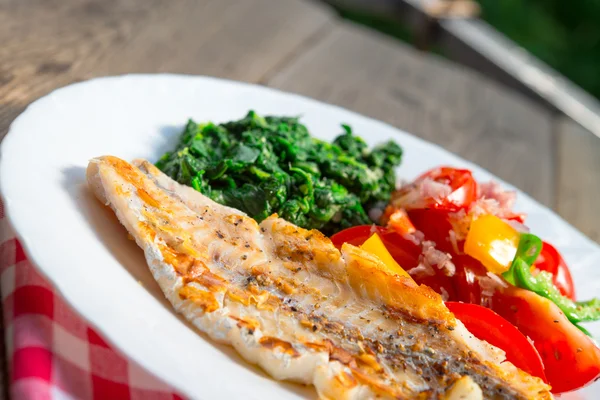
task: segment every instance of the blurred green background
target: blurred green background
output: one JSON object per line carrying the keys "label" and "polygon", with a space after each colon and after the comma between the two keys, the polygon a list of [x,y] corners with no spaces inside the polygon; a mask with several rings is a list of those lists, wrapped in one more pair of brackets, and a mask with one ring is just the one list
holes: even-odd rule
{"label": "blurred green background", "polygon": [[[481,6],[481,18],[521,46],[600,100],[600,0],[476,0]],[[410,31],[395,21],[374,17],[361,13],[339,10],[343,17],[364,24],[408,42],[412,42],[413,38]],[[432,50],[439,53],[437,49]]]}

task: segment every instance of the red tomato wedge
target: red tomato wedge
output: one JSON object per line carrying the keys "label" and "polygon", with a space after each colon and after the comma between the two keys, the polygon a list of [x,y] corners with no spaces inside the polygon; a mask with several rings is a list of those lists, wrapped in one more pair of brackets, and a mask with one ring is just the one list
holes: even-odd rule
{"label": "red tomato wedge", "polygon": [[587,385],[600,377],[600,348],[588,337],[567,319],[558,307],[550,301],[530,291],[510,286],[502,291],[496,292],[492,300],[492,309],[513,324],[524,334],[531,338],[544,363],[546,376],[554,394],[572,391]]}
{"label": "red tomato wedge", "polygon": [[337,248],[341,248],[343,243],[348,243],[357,246],[359,246],[365,242],[372,234],[376,232],[381,235],[388,230],[385,228],[372,225],[359,225],[361,226],[356,226],[346,229],[335,234],[330,238],[332,242]]}
{"label": "red tomato wedge", "polygon": [[575,289],[572,277],[569,269],[559,252],[553,246],[546,242],[543,242],[543,246],[540,254],[534,264],[536,268],[549,272],[553,275],[553,283],[563,295],[575,300],[576,300]]}
{"label": "red tomato wedge", "polygon": [[425,178],[429,178],[436,182],[450,186],[451,190],[450,194],[444,197],[435,199],[431,197],[428,202],[428,207],[434,208],[442,210],[455,211],[468,207],[477,197],[477,184],[470,171],[465,169],[459,169],[448,167],[439,167],[428,171],[418,178],[417,182],[424,180]]}
{"label": "red tomato wedge", "polygon": [[436,248],[442,251],[452,254],[456,253],[450,240],[449,235],[450,230],[452,230],[452,226],[449,220],[449,212],[447,211],[435,209],[416,209],[408,211],[408,216],[417,230],[421,231],[425,236],[426,240],[432,241],[436,243]]}
{"label": "red tomato wedge", "polygon": [[487,270],[479,261],[466,254],[459,255],[453,255],[453,261],[456,267],[456,272],[453,278],[453,283],[456,294],[456,297],[449,299],[476,304],[481,304],[482,298],[482,288],[478,281],[479,277],[486,276]]}
{"label": "red tomato wedge", "polygon": [[490,309],[478,305],[458,302],[445,302],[449,310],[464,324],[467,329],[479,339],[487,342],[505,351],[506,355],[506,359],[522,370],[547,382],[544,370],[544,365],[540,356],[533,344],[513,325],[508,321]]}

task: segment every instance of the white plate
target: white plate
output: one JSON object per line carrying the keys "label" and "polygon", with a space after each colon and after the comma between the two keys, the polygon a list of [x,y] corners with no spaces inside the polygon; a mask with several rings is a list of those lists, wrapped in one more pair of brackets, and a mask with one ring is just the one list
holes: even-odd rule
{"label": "white plate", "polygon": [[[494,179],[490,173],[436,146],[387,125],[337,107],[263,87],[205,77],[166,75],[132,75],[97,79],[62,88],[33,103],[13,123],[1,147],[0,180],[9,218],[32,260],[59,290],[65,298],[113,344],[142,366],[191,397],[206,399],[293,399],[312,394],[309,390],[290,384],[277,383],[244,362],[232,351],[214,344],[198,334],[173,313],[148,272],[141,252],[130,242],[110,211],[103,208],[90,194],[85,186],[84,173],[88,159],[109,153],[127,159],[143,157],[153,161],[173,144],[187,119],[217,122],[240,118],[251,108],[261,114],[299,115],[315,136],[329,140],[341,132],[340,123],[348,123],[371,145],[392,138],[398,141],[406,151],[399,174],[409,179],[439,163],[471,168],[478,179]],[[528,223],[534,232],[553,243],[561,250],[575,275],[578,292],[584,298],[600,293],[600,247],[570,226],[552,212],[520,192],[517,208],[529,214]],[[586,389],[588,399],[600,397],[600,387]],[[590,327],[598,337],[600,324]]]}

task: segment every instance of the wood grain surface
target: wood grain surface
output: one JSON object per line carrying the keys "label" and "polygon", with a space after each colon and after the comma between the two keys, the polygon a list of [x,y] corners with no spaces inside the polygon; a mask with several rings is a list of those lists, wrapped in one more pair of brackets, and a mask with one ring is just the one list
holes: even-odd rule
{"label": "wood grain surface", "polygon": [[553,200],[553,186],[552,115],[521,96],[491,82],[479,75],[435,56],[419,52],[387,37],[353,25],[339,23],[317,44],[270,80],[270,85],[337,104],[387,122],[440,145],[482,166],[527,192],[544,204],[551,205]]}
{"label": "wood grain surface", "polygon": [[600,140],[589,132],[566,117],[557,118],[556,126],[557,130],[557,156],[556,211],[568,221],[595,241],[600,243]]}
{"label": "wood grain surface", "polygon": [[78,1],[74,0],[0,0],[0,137],[4,136],[8,125],[30,102],[58,87],[97,76],[141,72],[167,72],[210,75],[248,81],[259,81],[291,57],[331,21],[333,14],[324,6],[300,0],[130,0],[126,1],[112,0]]}
{"label": "wood grain surface", "polygon": [[[165,72],[210,75],[264,84],[334,103],[384,121],[438,144],[484,167],[527,192],[544,204],[552,206],[569,221],[595,240],[600,241],[600,215],[596,207],[600,193],[600,141],[567,119],[554,115],[511,90],[493,83],[484,76],[433,55],[422,53],[388,37],[342,21],[326,6],[307,0],[0,0],[0,138],[4,136],[11,121],[32,101],[61,86],[98,76],[131,73]],[[6,381],[2,381],[1,399],[6,397]]]}

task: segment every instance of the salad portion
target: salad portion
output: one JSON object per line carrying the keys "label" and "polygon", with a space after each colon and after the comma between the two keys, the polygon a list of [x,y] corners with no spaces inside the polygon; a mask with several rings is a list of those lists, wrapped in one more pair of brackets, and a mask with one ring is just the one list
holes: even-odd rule
{"label": "salad portion", "polygon": [[504,190],[495,182],[477,182],[470,171],[444,166],[427,171],[415,180],[396,189],[395,169],[402,160],[402,149],[392,141],[371,148],[346,125],[342,125],[343,133],[330,143],[311,137],[307,128],[297,118],[270,116],[264,117],[250,111],[243,119],[220,124],[188,122],[175,149],[162,157],[155,165],[172,179],[189,186],[218,203],[239,209],[260,223],[274,214],[302,228],[321,230],[339,250],[346,243],[359,247],[383,261],[388,272],[429,287],[440,294],[446,305],[474,336],[504,350],[507,360],[524,371],[549,383],[554,393],[563,393],[581,388],[600,377],[600,349],[582,324],[600,319],[600,299],[579,300],[567,265],[556,248],[531,232],[526,225],[526,215],[513,211],[516,193]]}
{"label": "salad portion", "polygon": [[384,256],[392,269],[408,275],[418,283],[427,285],[442,295],[448,307],[474,335],[504,350],[508,360],[520,368],[547,381],[556,393],[573,391],[600,377],[600,349],[581,324],[600,319],[600,299],[578,301],[569,268],[557,250],[529,231],[525,224],[526,216],[512,211],[516,193],[503,190],[497,183],[477,183],[469,170],[440,167],[426,172],[414,181],[403,186],[393,193],[389,204],[380,218],[381,226],[370,225],[356,226],[333,235],[331,239],[337,247],[347,242]]}

